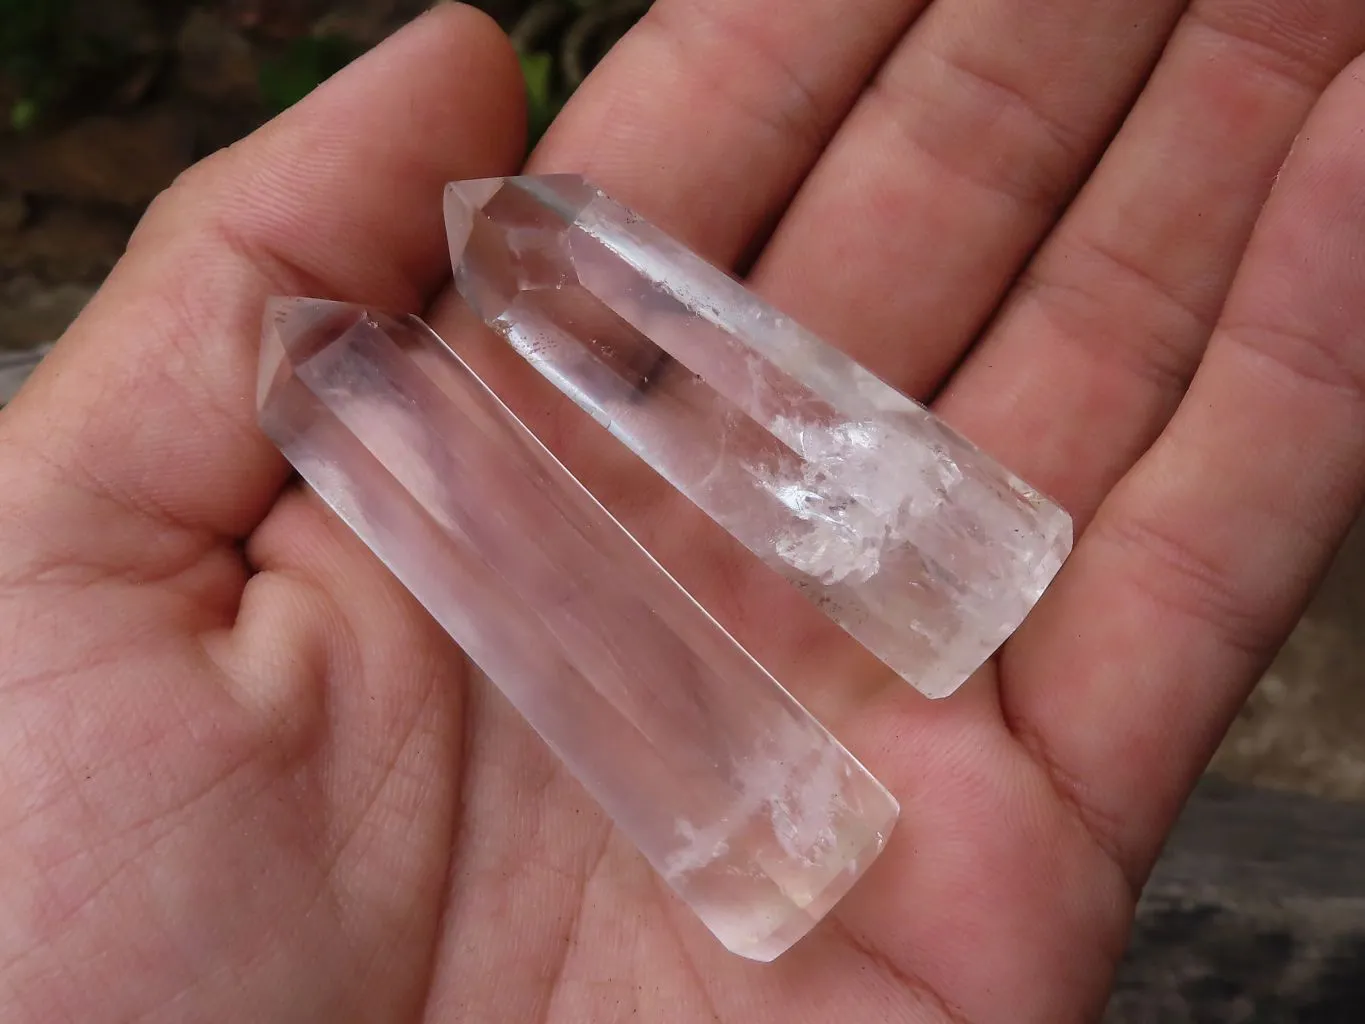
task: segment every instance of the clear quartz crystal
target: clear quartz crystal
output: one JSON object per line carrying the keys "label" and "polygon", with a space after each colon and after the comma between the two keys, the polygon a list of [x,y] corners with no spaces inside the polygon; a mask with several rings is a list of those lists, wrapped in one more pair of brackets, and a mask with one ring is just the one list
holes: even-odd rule
{"label": "clear quartz crystal", "polygon": [[265,320],[258,402],[261,425],[306,480],[377,554],[512,702],[673,889],[728,948],[752,959],[770,960],[792,945],[829,911],[881,851],[899,811],[895,799],[680,587],[545,448],[447,345],[415,317],[397,318],[342,304],[290,298],[273,302]]}
{"label": "clear quartz crystal", "polygon": [[751,293],[736,281],[575,175],[461,181],[447,187],[446,218],[457,287],[472,308],[524,358],[754,554],[795,584],[824,612],[912,685],[933,698],[951,694],[1016,629],[1053,578],[1071,548],[1070,517],[918,405]]}

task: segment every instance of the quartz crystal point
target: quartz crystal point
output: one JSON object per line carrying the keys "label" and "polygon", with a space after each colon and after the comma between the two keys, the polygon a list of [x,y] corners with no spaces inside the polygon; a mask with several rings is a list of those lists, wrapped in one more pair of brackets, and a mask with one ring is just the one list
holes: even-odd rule
{"label": "quartz crystal point", "polygon": [[952,693],[1017,628],[1057,572],[1071,545],[1070,517],[915,403],[748,291],[745,287],[575,175],[474,180],[447,188],[446,217],[456,283],[465,299],[518,353],[754,554],[800,588],[818,607],[912,685],[933,698]]}
{"label": "quartz crystal point", "polygon": [[418,319],[387,316],[345,304],[295,299],[274,301],[266,316],[258,400],[260,423],[304,478],[413,593],[536,730],[680,897],[730,950],[753,959],[770,960],[806,933],[850,887],[881,850],[899,811],[889,792],[704,611],[538,441],[452,350]]}

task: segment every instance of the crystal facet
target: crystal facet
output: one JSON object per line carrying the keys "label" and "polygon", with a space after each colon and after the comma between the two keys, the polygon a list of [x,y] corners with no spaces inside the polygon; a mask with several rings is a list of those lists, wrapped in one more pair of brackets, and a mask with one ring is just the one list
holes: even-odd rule
{"label": "crystal facet", "polygon": [[575,175],[481,179],[451,184],[446,195],[447,227],[457,286],[472,308],[525,359],[754,554],[797,586],[837,623],[916,688],[934,698],[952,693],[1018,627],[1070,553],[1070,516],[915,403],[748,291],[742,285]]}
{"label": "crystal facet", "polygon": [[843,895],[881,850],[899,811],[894,798],[679,586],[544,447],[448,346],[415,317],[393,317],[338,303],[296,299],[274,301],[266,317],[258,396],[260,423],[304,478],[362,538],[503,692],[668,883],[728,948],[751,959],[770,960],[803,936]]}

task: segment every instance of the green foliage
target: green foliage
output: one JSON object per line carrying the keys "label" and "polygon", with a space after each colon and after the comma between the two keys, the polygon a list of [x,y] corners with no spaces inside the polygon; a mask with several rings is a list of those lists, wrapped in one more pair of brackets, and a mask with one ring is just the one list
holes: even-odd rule
{"label": "green foliage", "polygon": [[20,94],[9,114],[10,125],[19,131],[28,128],[36,121],[44,105],[57,97],[61,87],[65,68],[76,55],[69,52],[70,44],[63,40],[63,30],[70,8],[70,0],[0,0],[0,73],[16,85]]}
{"label": "green foliage", "polygon": [[41,112],[41,105],[34,97],[21,97],[12,104],[9,118],[11,128],[17,132],[24,132],[29,130],[38,122]]}
{"label": "green foliage", "polygon": [[533,146],[544,133],[601,55],[649,8],[651,0],[525,0],[520,6],[522,15],[512,24],[510,34],[519,51],[526,88],[530,142]]}
{"label": "green foliage", "polygon": [[96,0],[0,0],[0,82],[9,96],[18,95],[9,112],[10,126],[20,131],[33,126],[53,109],[83,98],[103,98],[134,70],[155,56],[156,40],[146,8],[135,8],[141,17],[119,18],[105,17]]}
{"label": "green foliage", "polygon": [[521,53],[521,64],[526,89],[529,142],[533,145],[546,131],[563,106],[565,99],[556,88],[555,60],[550,54],[542,52]]}
{"label": "green foliage", "polygon": [[[87,101],[103,102],[123,80],[163,54],[148,53],[148,46],[170,45],[153,33],[131,31],[121,17],[91,18],[91,11],[105,13],[104,0],[0,0],[0,93],[12,100],[9,111],[0,110],[12,130],[27,131],[59,108],[83,109]],[[613,29],[624,25],[626,18],[612,10],[630,11],[631,0],[515,0],[504,5],[520,12],[527,29],[518,40],[528,102],[529,130],[532,144],[542,136]],[[258,89],[264,104],[276,112],[288,108],[360,54],[358,43],[336,35],[314,35],[296,39],[258,68]],[[636,0],[643,11],[648,0]]]}
{"label": "green foliage", "polygon": [[355,42],[339,36],[323,35],[304,37],[294,40],[278,58],[265,62],[259,71],[259,86],[263,100],[276,112],[284,110],[298,102],[319,85],[360,55],[361,49]]}

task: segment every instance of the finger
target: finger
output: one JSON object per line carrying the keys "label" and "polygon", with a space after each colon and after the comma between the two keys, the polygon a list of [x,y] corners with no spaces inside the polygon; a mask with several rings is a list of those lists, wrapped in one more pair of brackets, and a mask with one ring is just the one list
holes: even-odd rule
{"label": "finger", "polygon": [[930,392],[984,325],[1008,286],[1089,170],[1148,73],[1185,0],[1127,0],[1100,4],[1082,0],[1021,3],[1016,0],[963,0],[933,6],[887,62],[804,187],[756,269],[754,284],[778,305],[912,395]]}
{"label": "finger", "polygon": [[659,0],[586,82],[533,155],[531,170],[578,172],[717,262],[733,264],[777,217],[883,57],[930,0],[864,0],[853,18],[841,3],[816,0]]}
{"label": "finger", "polygon": [[1325,87],[1365,45],[1365,8],[1355,0],[1333,0],[1269,7],[1235,0],[1202,0],[1190,10],[1133,113],[1070,213],[1040,254],[987,340],[969,358],[937,404],[940,412],[1068,509],[1083,525],[1105,494],[1152,442],[1177,407],[1207,343],[1247,241],[1293,139]]}
{"label": "finger", "polygon": [[1106,500],[1054,590],[1004,655],[1002,699],[1007,718],[1136,881],[1144,877],[1166,828],[1260,671],[1291,626],[1365,496],[1365,141],[1359,127],[1365,104],[1365,61],[1360,61],[1334,85],[1310,120],[1269,202],[1212,343],[1187,397],[1163,435]]}
{"label": "finger", "polygon": [[[659,0],[582,87],[532,156],[530,171],[580,173],[721,265],[735,265],[763,237],[880,62],[928,0],[866,0],[855,17],[831,0]],[[585,483],[710,609],[776,666],[792,645],[830,634],[801,598],[787,598],[787,585],[773,575],[736,572],[750,557],[518,358],[499,340],[470,329],[462,304],[444,300],[431,313],[432,324]],[[744,620],[755,608],[784,623],[780,630],[748,629]]]}
{"label": "finger", "polygon": [[2,422],[7,452],[36,452],[27,464],[30,481],[56,474],[69,501],[36,503],[71,516],[60,535],[108,541],[108,508],[130,509],[159,536],[170,523],[204,539],[245,535],[263,517],[284,475],[283,461],[254,426],[255,370],[265,298],[271,294],[310,294],[415,310],[448,272],[440,213],[441,189],[448,178],[508,171],[521,148],[521,86],[515,57],[492,21],[472,9],[451,4],[420,19],[253,137],[193,170],[153,206],[114,274]]}

